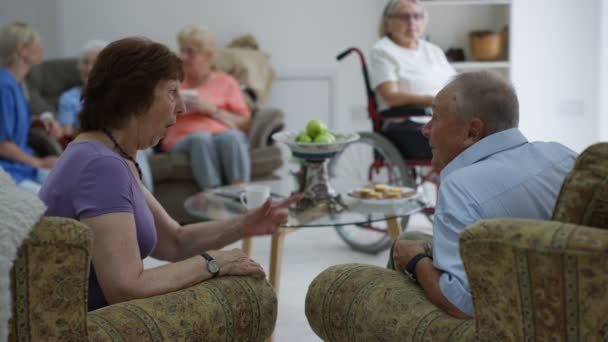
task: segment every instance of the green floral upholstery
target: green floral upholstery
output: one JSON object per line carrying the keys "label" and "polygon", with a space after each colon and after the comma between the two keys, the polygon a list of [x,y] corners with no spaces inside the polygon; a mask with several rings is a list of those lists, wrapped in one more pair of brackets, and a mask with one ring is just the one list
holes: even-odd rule
{"label": "green floral upholstery", "polygon": [[11,321],[11,338],[17,341],[44,341],[48,340],[77,341],[264,341],[271,335],[276,321],[277,303],[275,293],[266,281],[247,277],[223,277],[203,282],[189,288],[159,296],[112,305],[87,314],[87,290],[90,254],[91,235],[89,229],[77,221],[59,218],[43,218],[37,225],[29,239],[21,247],[12,274],[13,317]]}
{"label": "green floral upholstery", "polygon": [[470,283],[475,311],[475,320],[461,320],[451,317],[435,307],[426,299],[421,289],[402,274],[377,267],[353,264],[334,266],[321,273],[311,284],[306,299],[306,315],[313,330],[325,341],[464,341],[472,340],[505,341],[568,341],[608,341],[608,230],[608,186],[608,143],[600,143],[590,147],[579,156],[574,168],[563,184],[555,207],[553,221],[543,221],[510,219],[481,221],[466,229],[460,236],[461,254]]}
{"label": "green floral upholstery", "polygon": [[592,145],[588,148],[578,157],[573,170],[567,177],[562,186],[553,215],[553,220],[557,221],[584,225],[592,227],[603,228],[608,228],[608,143],[600,143]]}
{"label": "green floral upholstery", "polygon": [[559,222],[509,219],[480,221],[463,232],[460,237],[461,253],[470,284],[476,316],[476,328],[478,335],[484,339],[496,341],[608,341],[608,231]]}
{"label": "green floral upholstery", "polygon": [[339,342],[374,341],[446,341],[450,340],[467,341],[475,340],[474,321],[455,319],[437,308],[427,300],[419,286],[414,283],[402,273],[375,266],[356,264],[349,264],[330,267],[318,276],[310,285],[306,300],[306,315],[313,330],[325,341]]}

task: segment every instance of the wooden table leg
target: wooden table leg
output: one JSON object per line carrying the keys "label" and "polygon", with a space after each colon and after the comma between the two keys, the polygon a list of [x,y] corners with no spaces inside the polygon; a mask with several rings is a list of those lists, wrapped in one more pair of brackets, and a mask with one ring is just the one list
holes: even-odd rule
{"label": "wooden table leg", "polygon": [[273,287],[278,297],[278,293],[280,282],[280,274],[282,259],[283,251],[284,239],[288,232],[283,229],[279,229],[272,237],[271,244],[270,266],[269,275],[269,282]]}
{"label": "wooden table leg", "polygon": [[389,235],[393,241],[397,240],[401,232],[401,230],[400,223],[398,218],[392,218],[388,220],[387,221],[388,229],[388,233]]}
{"label": "wooden table leg", "polygon": [[249,237],[247,238],[242,239],[242,250],[247,256],[251,257],[252,247],[252,238]]}

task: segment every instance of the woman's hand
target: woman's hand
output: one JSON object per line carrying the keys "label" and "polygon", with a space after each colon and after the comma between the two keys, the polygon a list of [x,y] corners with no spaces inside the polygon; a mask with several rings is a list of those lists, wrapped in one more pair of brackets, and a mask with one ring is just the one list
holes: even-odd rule
{"label": "woman's hand", "polygon": [[38,158],[36,159],[37,161],[35,166],[39,168],[50,169],[55,165],[58,159],[58,157],[54,156],[46,156],[48,157]]}
{"label": "woman's hand", "polygon": [[58,122],[58,121],[53,118],[49,118],[47,117],[43,119],[41,117],[41,121],[43,125],[45,130],[49,136],[55,139],[59,139],[64,135],[63,130]]}
{"label": "woman's hand", "polygon": [[220,268],[220,276],[226,276],[230,275],[241,276],[253,276],[257,278],[265,278],[265,272],[259,264],[251,259],[239,249],[233,249],[230,251],[213,251],[208,253],[218,262]]}
{"label": "woman's hand", "polygon": [[217,111],[217,107],[211,103],[203,99],[198,96],[184,96],[184,103],[186,107],[186,112],[198,112],[205,113],[211,115]]}
{"label": "woman's hand", "polygon": [[273,204],[270,198],[259,208],[248,211],[247,213],[243,215],[242,228],[243,236],[246,237],[257,235],[263,235],[272,234],[276,232],[280,225],[286,222],[288,217],[288,207],[292,204],[302,199],[302,194],[296,194],[285,200],[275,204]]}

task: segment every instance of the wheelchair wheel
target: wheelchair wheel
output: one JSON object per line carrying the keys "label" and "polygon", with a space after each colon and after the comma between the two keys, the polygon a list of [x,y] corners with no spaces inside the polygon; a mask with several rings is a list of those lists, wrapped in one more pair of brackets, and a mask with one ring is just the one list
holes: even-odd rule
{"label": "wheelchair wheel", "polygon": [[[400,153],[391,142],[381,135],[371,132],[359,132],[360,140],[350,144],[339,154],[330,161],[329,170],[332,185],[338,193],[346,193],[352,189],[354,183],[358,188],[374,183],[381,183],[396,186],[404,186],[415,188],[416,184],[405,164]],[[339,236],[353,249],[364,253],[375,254],[390,248],[392,242],[389,235],[386,222],[374,222],[360,225],[338,226],[334,227]],[[403,229],[409,220],[409,216],[401,219]],[[374,168],[373,164],[378,161],[382,161],[381,166]]]}

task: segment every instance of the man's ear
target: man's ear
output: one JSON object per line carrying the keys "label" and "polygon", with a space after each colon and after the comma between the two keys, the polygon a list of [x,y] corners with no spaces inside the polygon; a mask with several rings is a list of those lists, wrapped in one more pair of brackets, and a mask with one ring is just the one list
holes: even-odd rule
{"label": "man's ear", "polygon": [[467,139],[470,144],[473,144],[485,137],[486,133],[485,132],[485,125],[483,121],[481,119],[477,118],[473,118],[469,123],[469,127]]}

